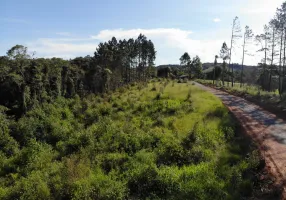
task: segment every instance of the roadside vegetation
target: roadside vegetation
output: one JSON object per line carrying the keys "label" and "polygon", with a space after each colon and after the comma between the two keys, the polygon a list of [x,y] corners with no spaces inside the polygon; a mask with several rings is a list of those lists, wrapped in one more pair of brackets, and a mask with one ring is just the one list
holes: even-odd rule
{"label": "roadside vegetation", "polygon": [[241,87],[240,88],[240,83],[234,83],[234,85],[232,88],[231,83],[232,82],[225,82],[227,83],[223,86],[222,82],[220,81],[216,81],[214,85],[212,80],[197,79],[196,81],[200,83],[219,88],[223,88],[229,91],[238,92],[238,93],[250,95],[255,96],[259,96],[257,95],[268,97],[279,97],[279,94],[278,90],[274,91],[268,91],[262,90],[257,86],[253,85],[245,84]]}
{"label": "roadside vegetation", "polygon": [[197,79],[196,81],[204,85],[225,91],[231,94],[242,97],[253,102],[278,115],[283,118],[285,117],[286,105],[286,98],[285,94],[279,95],[278,89],[275,91],[268,91],[262,90],[259,86],[244,84],[241,88],[240,83],[234,83],[234,85],[232,88],[230,81],[228,85],[227,83],[223,86],[221,81],[217,81],[213,85],[213,81],[209,80]]}
{"label": "roadside vegetation", "polygon": [[189,83],[178,83],[167,79],[159,82],[155,81],[139,84],[134,84],[120,88],[113,92],[97,95],[89,95],[81,100],[78,96],[68,99],[60,97],[51,103],[45,103],[32,109],[17,121],[9,118],[5,113],[5,109],[1,107],[0,118],[1,144],[0,157],[0,199],[156,199],[239,199],[252,196],[253,191],[258,185],[256,173],[259,166],[259,157],[252,147],[242,137],[235,134],[236,125],[227,110],[215,96],[196,87]]}

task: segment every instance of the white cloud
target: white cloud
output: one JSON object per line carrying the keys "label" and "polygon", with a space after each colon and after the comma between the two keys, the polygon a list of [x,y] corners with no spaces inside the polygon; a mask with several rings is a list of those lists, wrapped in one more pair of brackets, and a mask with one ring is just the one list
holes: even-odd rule
{"label": "white cloud", "polygon": [[[229,34],[225,34],[226,30],[210,30],[208,34],[194,33],[190,30],[157,28],[159,29],[125,29],[103,30],[96,35],[84,38],[73,38],[69,37],[52,39],[54,38],[42,38],[27,44],[27,45],[31,51],[36,51],[38,57],[59,57],[67,59],[79,56],[93,55],[93,54],[97,47],[99,42],[109,41],[114,35],[118,40],[123,39],[136,38],[141,33],[146,35],[148,39],[152,40],[155,46],[157,53],[157,57],[155,62],[157,65],[162,64],[174,64],[179,63],[180,56],[185,52],[188,52],[192,58],[197,55],[201,58],[202,62],[213,62],[214,56],[219,54],[219,51],[224,41],[229,42]],[[257,55],[253,57],[247,55],[245,59],[245,64],[257,64],[260,60],[260,58],[256,52],[257,47],[249,46],[248,49]],[[240,42],[238,42],[236,48],[233,52],[233,57],[232,61],[240,64],[242,51]],[[211,34],[216,31],[216,34]],[[202,38],[208,38],[206,39],[200,39]]]}
{"label": "white cloud", "polygon": [[193,32],[191,31],[186,31],[179,29],[171,29],[161,28],[157,28],[155,29],[131,29],[127,30],[123,29],[105,30],[100,31],[100,33],[91,37],[91,38],[99,40],[107,40],[114,36],[117,38],[121,39],[125,38],[133,38],[137,37],[140,33],[147,35],[145,36],[159,37],[163,37],[161,36],[168,37],[174,37],[172,36],[181,37],[189,37],[187,36]]}
{"label": "white cloud", "polygon": [[213,22],[217,23],[221,21],[222,20],[218,18],[214,18],[213,21]]}
{"label": "white cloud", "polygon": [[[42,38],[32,42],[27,43],[28,48],[32,51],[36,51],[36,55],[40,57],[40,56],[47,57],[59,57],[67,59],[69,58],[73,58],[77,56],[84,56],[93,54],[93,53],[96,49],[98,45],[98,42],[93,41],[89,42],[83,42],[84,40],[83,39],[69,38],[54,39],[50,38]],[[85,39],[88,40],[90,39]]]}
{"label": "white cloud", "polygon": [[36,51],[38,56],[51,57],[57,56],[63,58],[90,55],[95,51],[99,42],[108,40],[115,36],[118,40],[121,39],[136,38],[141,33],[146,35],[148,39],[151,39],[154,43],[157,53],[156,64],[177,63],[179,62],[179,58],[186,50],[192,56],[199,55],[202,59],[202,61],[212,61],[215,54],[216,55],[223,41],[215,39],[204,40],[192,39],[191,35],[193,32],[189,30],[157,28],[159,29],[132,29],[124,30],[126,29],[103,30],[96,35],[91,36],[88,38],[59,38],[55,39],[51,38],[42,38],[27,44],[30,50]]}
{"label": "white cloud", "polygon": [[133,29],[125,30],[123,29],[105,30],[100,31],[98,35],[90,36],[94,39],[105,41],[109,39],[114,36],[119,39],[128,38],[136,38],[140,33],[145,34],[148,38],[152,40],[156,48],[157,54],[156,64],[160,64],[179,63],[179,58],[184,52],[188,52],[192,56],[199,55],[203,61],[213,61],[215,56],[218,52],[224,40],[218,39],[202,39],[204,40],[196,39],[192,39],[192,30],[172,29],[159,28],[157,29]]}

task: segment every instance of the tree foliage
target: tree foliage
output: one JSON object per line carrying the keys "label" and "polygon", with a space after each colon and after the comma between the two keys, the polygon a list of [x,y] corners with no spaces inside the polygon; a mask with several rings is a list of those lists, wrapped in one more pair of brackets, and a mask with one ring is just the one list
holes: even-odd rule
{"label": "tree foliage", "polygon": [[140,34],[136,40],[132,39],[119,41],[114,37],[109,41],[104,43],[100,43],[93,56],[78,57],[68,61],[58,58],[47,59],[41,58],[31,58],[34,56],[29,54],[27,48],[21,45],[17,45],[8,50],[6,56],[0,57],[0,104],[10,109],[11,114],[15,114],[16,116],[20,116],[32,108],[37,106],[45,102],[49,102],[61,96],[70,98],[76,95],[83,96],[90,93],[104,93],[135,81],[146,81],[152,76],[151,69],[153,67],[156,56],[155,47],[151,40],[147,40],[146,36]]}
{"label": "tree foliage", "polygon": [[181,67],[183,68],[182,72],[183,71],[188,74],[190,78],[201,78],[202,76],[202,64],[200,59],[199,56],[195,56],[192,60],[191,58],[187,52],[186,52],[180,57],[179,61],[180,59]]}

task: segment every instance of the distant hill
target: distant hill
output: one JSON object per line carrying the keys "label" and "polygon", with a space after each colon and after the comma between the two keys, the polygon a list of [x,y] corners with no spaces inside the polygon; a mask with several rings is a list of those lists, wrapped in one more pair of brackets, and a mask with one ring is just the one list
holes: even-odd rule
{"label": "distant hill", "polygon": [[[212,63],[203,63],[202,65],[203,71],[204,71],[210,68],[212,69],[214,66],[214,64]],[[253,70],[257,68],[257,66],[245,65],[244,64],[244,69],[247,70]],[[233,67],[235,71],[237,70],[241,70],[241,64],[236,64],[238,63],[234,64],[233,63]],[[221,66],[222,64],[223,63],[218,63],[218,66]],[[230,66],[232,69],[232,64]]]}
{"label": "distant hill", "polygon": [[[182,66],[181,65],[175,64],[164,64],[166,65],[161,65],[157,66],[158,69],[163,68],[170,67],[172,69],[178,69]],[[211,71],[214,66],[214,64],[212,63],[203,63],[202,66],[203,71],[208,70],[206,71]],[[244,64],[244,69],[247,70],[253,70],[257,68],[257,66],[245,65]],[[241,70],[241,64],[233,64],[234,71],[235,70]],[[221,66],[222,64],[223,63],[218,63],[218,66]],[[231,66],[232,68],[232,65]]]}
{"label": "distant hill", "polygon": [[170,67],[171,69],[176,68],[180,68],[181,66],[182,65],[174,64],[164,64],[166,65],[161,65],[157,66],[158,69],[163,68]]}

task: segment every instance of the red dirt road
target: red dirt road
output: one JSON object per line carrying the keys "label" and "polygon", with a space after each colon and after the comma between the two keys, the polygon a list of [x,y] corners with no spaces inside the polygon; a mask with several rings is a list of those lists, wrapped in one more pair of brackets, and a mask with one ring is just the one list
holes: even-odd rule
{"label": "red dirt road", "polygon": [[250,102],[242,98],[228,94],[228,93],[218,90],[204,86],[198,83],[196,85],[212,93],[221,99],[222,101],[229,109],[235,116],[241,124],[245,131],[257,144],[263,157],[265,158],[266,166],[268,170],[275,178],[275,183],[283,186],[283,190],[282,199],[286,199],[286,122],[283,120],[278,118],[273,114]]}

